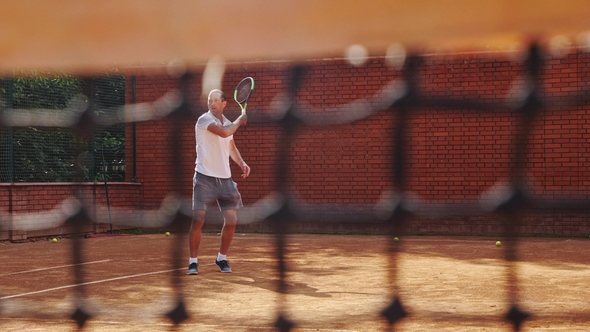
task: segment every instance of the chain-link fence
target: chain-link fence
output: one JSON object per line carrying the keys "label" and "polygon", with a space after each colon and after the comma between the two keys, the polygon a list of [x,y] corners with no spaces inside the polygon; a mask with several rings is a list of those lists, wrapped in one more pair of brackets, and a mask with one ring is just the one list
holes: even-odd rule
{"label": "chain-link fence", "polygon": [[[125,79],[123,75],[113,74],[86,80],[66,75],[34,75],[30,74],[1,79],[0,84],[0,107],[5,109],[4,121],[11,126],[0,127],[0,182],[28,182],[123,181],[125,172],[125,133],[123,124],[107,125],[93,129],[91,133],[86,133],[84,142],[78,142],[73,128],[58,122],[74,120],[75,116],[64,120],[61,115],[76,112],[75,108],[91,108],[93,113],[97,115],[114,113],[125,103]],[[76,144],[83,144],[84,150],[82,172],[76,170],[73,153]]]}

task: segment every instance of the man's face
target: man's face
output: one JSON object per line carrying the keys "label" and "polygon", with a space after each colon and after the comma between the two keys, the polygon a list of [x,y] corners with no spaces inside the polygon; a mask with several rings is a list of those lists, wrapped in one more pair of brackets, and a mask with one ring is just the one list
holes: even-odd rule
{"label": "man's face", "polygon": [[224,108],[226,105],[226,101],[223,100],[222,97],[221,93],[217,92],[214,92],[209,95],[208,100],[208,107],[210,111],[215,112],[222,112]]}

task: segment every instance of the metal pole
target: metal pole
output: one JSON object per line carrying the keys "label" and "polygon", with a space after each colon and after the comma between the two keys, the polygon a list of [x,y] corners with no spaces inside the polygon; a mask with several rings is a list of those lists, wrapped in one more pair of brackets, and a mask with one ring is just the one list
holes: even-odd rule
{"label": "metal pole", "polygon": [[[133,176],[132,180],[133,182],[137,182],[137,155],[136,134],[136,123],[137,122],[133,121],[132,126],[133,151]],[[136,81],[136,76],[132,76],[131,78],[132,86],[132,104],[136,104],[137,100]]]}
{"label": "metal pole", "polygon": [[[12,126],[7,128],[6,137],[7,138],[6,142],[8,177],[7,182],[13,183],[15,181],[14,174],[14,130]],[[14,98],[13,94],[14,90],[14,82],[13,78],[5,78],[6,98],[6,109],[14,109]]]}

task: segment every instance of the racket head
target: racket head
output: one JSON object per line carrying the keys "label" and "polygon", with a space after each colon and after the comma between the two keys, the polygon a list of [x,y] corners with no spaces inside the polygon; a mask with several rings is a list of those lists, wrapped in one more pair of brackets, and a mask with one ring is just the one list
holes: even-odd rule
{"label": "racket head", "polygon": [[243,79],[242,79],[238,85],[237,86],[234,92],[234,97],[235,101],[239,104],[242,104],[247,102],[251,94],[254,89],[254,79],[251,77],[247,77]]}

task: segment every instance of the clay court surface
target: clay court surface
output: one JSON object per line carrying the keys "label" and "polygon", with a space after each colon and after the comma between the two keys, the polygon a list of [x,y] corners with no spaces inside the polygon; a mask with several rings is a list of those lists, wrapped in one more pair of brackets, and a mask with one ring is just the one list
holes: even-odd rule
{"label": "clay court surface", "polygon": [[[238,233],[228,256],[234,273],[221,274],[213,263],[220,238],[215,234],[205,234],[202,242],[199,275],[186,277],[186,234],[167,236],[160,234],[118,236],[82,239],[85,287],[78,286],[74,280],[71,253],[73,239],[64,238],[55,243],[46,240],[22,243],[0,243],[0,286],[0,331],[75,331],[77,326],[66,318],[73,310],[72,296],[83,288],[88,298],[88,307],[97,314],[85,325],[85,331],[272,331],[279,304],[283,304],[290,319],[297,323],[293,331],[384,331],[388,328],[378,312],[390,303],[392,292],[388,254],[389,242],[386,236],[360,235],[319,235],[299,234],[287,236],[289,294],[283,297],[276,292],[278,277],[273,234]],[[396,256],[400,299],[410,315],[395,327],[396,331],[509,331],[513,329],[501,318],[508,309],[507,265],[504,254],[507,244],[497,247],[495,238],[465,237],[402,237],[395,245],[400,247]],[[523,325],[523,331],[590,331],[590,239],[526,238],[519,241],[516,271],[518,275],[520,306],[535,315]],[[163,315],[172,307],[174,273],[179,275],[190,318],[175,328]],[[178,240],[182,243],[182,257],[175,257],[182,268],[175,270],[170,254]]]}

